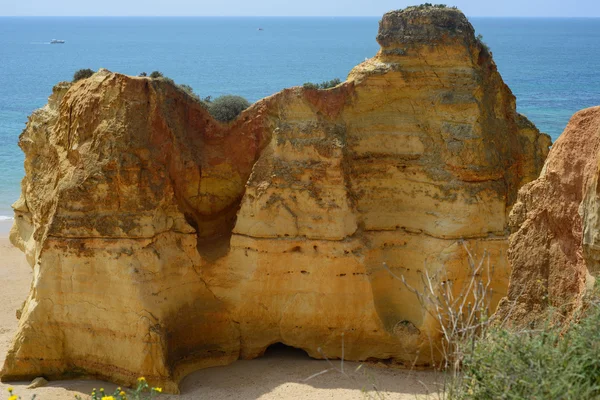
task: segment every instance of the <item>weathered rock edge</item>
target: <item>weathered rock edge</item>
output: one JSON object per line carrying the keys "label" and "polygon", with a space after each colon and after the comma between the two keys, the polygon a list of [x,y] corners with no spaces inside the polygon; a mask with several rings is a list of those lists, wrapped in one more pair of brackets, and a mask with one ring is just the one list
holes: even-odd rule
{"label": "weathered rock edge", "polygon": [[437,324],[407,289],[382,264],[417,288],[426,270],[435,285],[452,280],[458,289],[468,276],[468,260],[462,241],[479,257],[486,251],[495,274],[493,307],[505,293],[509,270],[506,255],[509,212],[520,187],[538,176],[551,140],[516,112],[514,96],[502,80],[488,50],[475,39],[472,26],[457,9],[413,9],[385,14],[377,37],[382,47],[376,56],[352,69],[345,83],[328,90],[290,88],[257,102],[229,125],[217,124],[200,104],[168,82],[111,73],[105,70],[75,84],[57,84],[47,106],[33,113],[18,143],[26,154],[22,196],[14,206],[16,217],[10,240],[24,251],[34,271],[31,292],[21,312],[19,327],[1,372],[3,380],[91,376],[131,385],[142,374],[152,384],[177,393],[179,380],[192,370],[260,356],[270,344],[281,342],[304,350],[312,357],[340,358],[343,333],[347,360],[380,360],[393,365],[426,366],[439,359]]}
{"label": "weathered rock edge", "polygon": [[598,191],[600,136],[600,106],[581,110],[573,116],[562,134],[553,145],[540,177],[521,188],[517,201],[510,215],[510,225],[514,232],[509,239],[509,257],[512,267],[508,295],[498,311],[499,320],[505,321],[514,326],[533,326],[546,320],[549,308],[554,309],[553,318],[558,322],[568,321],[583,304],[584,296],[594,285],[600,264],[600,233]]}

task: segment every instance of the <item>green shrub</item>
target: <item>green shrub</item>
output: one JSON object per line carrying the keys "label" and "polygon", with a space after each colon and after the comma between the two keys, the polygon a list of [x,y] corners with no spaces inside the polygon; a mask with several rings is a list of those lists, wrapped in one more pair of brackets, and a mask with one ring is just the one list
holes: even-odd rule
{"label": "green shrub", "polygon": [[147,73],[146,72],[142,72],[137,76],[142,77],[146,77],[147,75]]}
{"label": "green shrub", "polygon": [[310,82],[303,83],[303,87],[307,89],[327,89],[332,88],[340,84],[342,82],[341,81],[338,77],[334,79],[329,81],[324,81],[319,84],[314,83]]}
{"label": "green shrub", "polygon": [[[206,107],[205,101],[201,100],[199,96],[196,94],[191,86],[186,84],[176,84],[174,80],[170,78],[165,76],[159,71],[153,71],[149,76],[154,79],[159,79],[163,81],[167,82],[176,87],[182,90],[197,101],[202,103]],[[142,72],[139,76],[146,76],[146,72]],[[209,95],[206,99],[210,99]]]}
{"label": "green shrub", "polygon": [[567,330],[547,323],[542,329],[514,331],[503,329],[490,330],[486,336],[475,342],[472,352],[463,359],[462,372],[450,385],[448,394],[450,399],[475,399],[479,400],[506,399],[512,400],[523,399],[595,399],[600,397],[600,310],[600,306],[592,305],[586,316],[577,323],[573,323]]}
{"label": "green shrub", "polygon": [[180,84],[177,86],[189,95],[196,100],[201,102],[202,101],[199,96],[195,93],[192,87],[186,84]]}
{"label": "green shrub", "polygon": [[476,40],[482,47],[487,53],[490,53],[490,49],[488,45],[483,41],[483,36],[482,34],[478,34],[476,37]]}
{"label": "green shrub", "polygon": [[223,95],[208,103],[208,107],[209,113],[217,120],[221,122],[228,122],[233,120],[244,110],[250,106],[250,103],[244,98],[240,96],[228,95]]}
{"label": "green shrub", "polygon": [[94,73],[94,71],[90,69],[81,69],[77,71],[74,74],[72,82],[76,82],[82,79],[85,79],[91,77]]}
{"label": "green shrub", "polygon": [[195,95],[193,88],[189,85],[185,84],[180,84],[179,87],[187,93],[191,95]]}

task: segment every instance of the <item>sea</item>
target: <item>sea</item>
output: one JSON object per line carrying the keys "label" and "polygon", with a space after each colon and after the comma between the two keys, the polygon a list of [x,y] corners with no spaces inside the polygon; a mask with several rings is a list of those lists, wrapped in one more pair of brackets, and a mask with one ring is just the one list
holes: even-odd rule
{"label": "sea", "polygon": [[[0,17],[0,221],[12,219],[11,204],[18,199],[23,171],[23,154],[16,144],[29,114],[45,104],[54,84],[72,78],[74,71],[83,68],[104,69],[134,75],[158,70],[178,83],[191,85],[201,97],[237,93],[253,102],[287,87],[345,77],[355,65],[376,54],[379,48],[375,39],[378,28],[378,17],[116,17]],[[477,32],[490,47],[501,74],[517,98],[518,111],[526,115],[554,140],[560,135],[572,114],[581,109],[600,104],[600,19],[592,18],[567,19],[521,18],[470,18]],[[52,38],[66,40],[65,44],[48,44]]]}

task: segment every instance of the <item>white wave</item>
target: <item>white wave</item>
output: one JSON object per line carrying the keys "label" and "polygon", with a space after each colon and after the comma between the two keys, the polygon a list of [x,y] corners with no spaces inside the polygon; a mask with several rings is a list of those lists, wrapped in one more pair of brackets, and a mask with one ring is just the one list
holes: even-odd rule
{"label": "white wave", "polygon": [[3,221],[13,220],[15,218],[11,216],[6,216],[0,215],[0,222]]}

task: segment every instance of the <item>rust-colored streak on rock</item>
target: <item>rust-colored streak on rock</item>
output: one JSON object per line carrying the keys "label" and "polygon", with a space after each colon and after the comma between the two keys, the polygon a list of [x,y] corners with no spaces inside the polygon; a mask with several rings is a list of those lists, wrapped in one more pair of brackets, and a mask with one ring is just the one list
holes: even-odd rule
{"label": "rust-colored streak on rock", "polygon": [[327,90],[290,88],[257,102],[229,124],[216,123],[201,105],[169,82],[114,74],[104,70],[81,82],[56,86],[47,106],[33,114],[19,141],[26,156],[21,198],[14,206],[16,218],[10,239],[25,252],[35,272],[32,290],[22,312],[19,329],[2,369],[3,380],[43,376],[54,379],[76,374],[95,376],[130,385],[142,374],[153,384],[175,393],[180,379],[192,370],[260,356],[270,344],[280,342],[305,350],[314,357],[342,358],[341,338],[343,333],[346,360],[387,360],[392,364],[428,365],[440,355],[431,351],[439,337],[438,323],[387,269],[417,288],[425,271],[433,278],[433,286],[451,280],[458,289],[468,276],[468,256],[460,241],[480,257],[486,250],[495,269],[493,307],[505,293],[509,271],[507,259],[507,218],[519,186],[537,177],[548,151],[549,139],[515,111],[515,98],[502,80],[489,53],[473,36],[473,29],[461,12],[447,9],[411,9],[384,15],[379,37],[380,53],[351,70],[346,82]]}
{"label": "rust-colored streak on rock", "polygon": [[589,273],[598,271],[598,219],[597,184],[599,172],[600,128],[600,106],[578,112],[574,115],[563,133],[554,144],[547,159],[541,177],[521,188],[510,218],[510,224],[514,231],[510,238],[509,257],[512,267],[508,297],[503,302],[498,315],[518,325],[534,323],[542,317],[549,306],[557,307],[566,318],[581,305],[581,300],[587,286],[593,286],[593,279]]}
{"label": "rust-colored streak on rock", "polygon": [[326,91],[314,89],[303,90],[305,91],[303,93],[309,103],[314,106],[318,113],[323,114],[324,117],[331,119],[336,119],[339,115],[345,106],[352,98],[354,87],[353,82],[349,83],[345,83],[335,88]]}

